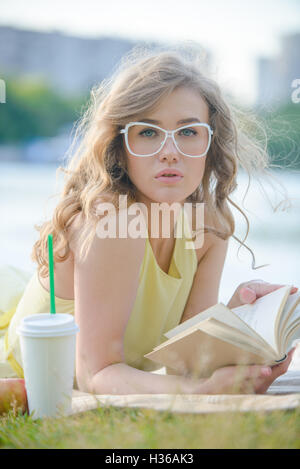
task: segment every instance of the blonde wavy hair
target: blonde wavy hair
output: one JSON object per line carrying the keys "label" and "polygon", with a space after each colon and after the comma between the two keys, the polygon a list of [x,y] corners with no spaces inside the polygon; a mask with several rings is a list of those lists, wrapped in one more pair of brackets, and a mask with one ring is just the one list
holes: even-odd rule
{"label": "blonde wavy hair", "polygon": [[[64,172],[64,184],[60,194],[60,199],[54,210],[52,218],[36,228],[40,233],[39,239],[34,244],[31,257],[38,265],[39,276],[44,277],[48,275],[48,235],[53,234],[53,248],[54,262],[61,262],[67,259],[70,253],[68,230],[75,218],[80,212],[84,217],[85,222],[78,239],[80,258],[85,259],[95,234],[98,218],[95,208],[98,202],[112,202],[118,210],[119,194],[127,194],[128,206],[136,201],[136,190],[127,173],[126,158],[122,136],[119,132],[127,123],[142,113],[152,111],[162,98],[172,92],[175,88],[184,86],[197,91],[206,102],[209,109],[209,122],[214,132],[207,156],[205,170],[201,184],[185,201],[195,203],[204,201],[213,221],[212,226],[205,226],[204,232],[213,232],[216,236],[226,239],[232,236],[252,253],[252,268],[256,268],[254,253],[244,244],[249,232],[249,221],[242,209],[229,197],[237,186],[237,175],[239,167],[245,169],[249,177],[256,171],[265,171],[270,165],[269,157],[265,146],[254,135],[253,128],[260,128],[254,116],[249,117],[235,106],[226,102],[218,85],[203,69],[203,53],[194,50],[177,48],[157,49],[138,46],[122,58],[111,77],[104,80],[97,86],[92,88],[88,104],[76,126],[74,138],[67,155],[65,167],[60,166],[56,172]],[[231,204],[245,217],[248,230],[242,242],[234,235],[235,222],[230,209]],[[218,230],[215,226],[223,226],[222,230]]]}

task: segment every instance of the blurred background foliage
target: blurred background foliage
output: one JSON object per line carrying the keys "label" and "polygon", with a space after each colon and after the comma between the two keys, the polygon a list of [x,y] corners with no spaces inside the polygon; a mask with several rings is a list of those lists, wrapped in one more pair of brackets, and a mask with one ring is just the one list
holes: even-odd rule
{"label": "blurred background foliage", "polygon": [[51,137],[56,135],[61,127],[77,120],[80,114],[82,105],[88,97],[84,96],[65,97],[55,91],[43,81],[37,80],[11,78],[6,81],[6,101],[5,105],[1,107],[0,120],[0,143],[22,143],[27,140],[36,137]]}
{"label": "blurred background foliage", "polygon": [[283,105],[279,108],[275,110],[270,110],[262,114],[266,128],[268,140],[268,151],[272,159],[272,163],[288,169],[300,168],[300,104],[296,104],[291,102]]}

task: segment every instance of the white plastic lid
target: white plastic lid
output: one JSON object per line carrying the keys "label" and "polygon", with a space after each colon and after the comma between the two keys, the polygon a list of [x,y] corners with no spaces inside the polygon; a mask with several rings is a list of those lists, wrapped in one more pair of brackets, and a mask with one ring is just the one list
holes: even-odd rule
{"label": "white plastic lid", "polygon": [[77,333],[79,329],[74,320],[74,318],[71,314],[59,313],[52,314],[48,313],[42,313],[28,316],[22,319],[21,323],[16,332],[20,335],[30,337],[54,337],[70,335]]}

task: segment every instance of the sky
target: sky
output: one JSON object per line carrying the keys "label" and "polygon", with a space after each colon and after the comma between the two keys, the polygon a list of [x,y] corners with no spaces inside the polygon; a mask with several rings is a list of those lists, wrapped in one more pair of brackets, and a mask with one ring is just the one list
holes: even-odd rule
{"label": "sky", "polygon": [[213,54],[213,72],[220,85],[246,104],[254,102],[257,91],[257,58],[277,55],[280,50],[280,38],[284,35],[300,31],[300,0],[185,0],[181,2],[176,0],[9,0],[0,0],[0,24],[43,31],[57,30],[68,34],[89,37],[114,36],[135,39],[170,42],[174,43],[191,41],[198,42]]}

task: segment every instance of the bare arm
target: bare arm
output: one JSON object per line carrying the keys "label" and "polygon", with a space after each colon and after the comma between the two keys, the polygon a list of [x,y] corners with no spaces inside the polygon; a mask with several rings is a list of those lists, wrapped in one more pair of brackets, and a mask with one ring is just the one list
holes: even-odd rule
{"label": "bare arm", "polygon": [[228,246],[228,240],[224,240],[215,237],[214,243],[210,246],[201,260],[198,265],[197,271],[195,275],[193,284],[181,319],[181,323],[219,302],[218,301],[218,297],[220,282]]}
{"label": "bare arm", "polygon": [[89,391],[98,394],[113,394],[117,395],[128,394],[206,394],[206,379],[194,379],[182,376],[162,375],[140,370],[132,367],[124,363],[116,363],[105,368],[95,375],[92,380]]}
{"label": "bare arm", "polygon": [[134,239],[130,238],[123,239],[113,238],[102,239],[95,236],[91,248],[85,261],[80,262],[77,257],[75,248],[74,259],[74,278],[75,312],[76,320],[80,330],[77,337],[76,360],[76,377],[79,389],[84,391],[98,394],[181,393],[188,393],[201,392],[200,387],[203,380],[198,380],[177,376],[168,376],[155,374],[133,368],[125,363],[123,346],[125,331],[136,296],[138,285],[138,276],[144,254],[145,238]]}

